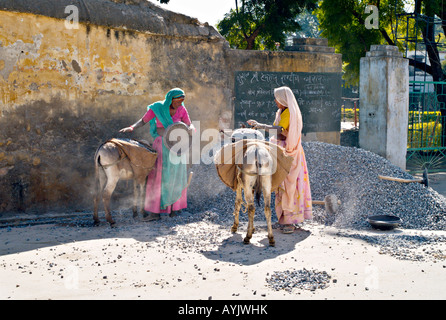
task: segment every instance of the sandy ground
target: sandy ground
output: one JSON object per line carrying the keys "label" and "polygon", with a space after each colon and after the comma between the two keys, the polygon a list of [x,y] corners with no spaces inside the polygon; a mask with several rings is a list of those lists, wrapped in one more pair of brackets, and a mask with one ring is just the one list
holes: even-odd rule
{"label": "sandy ground", "polygon": [[[210,219],[191,219],[187,216],[172,218],[165,216],[161,221],[149,223],[131,219],[127,212],[115,215],[118,227],[111,229],[105,222],[98,227],[92,227],[90,222],[91,216],[80,214],[78,218],[60,222],[29,226],[0,228],[0,299],[86,299],[163,299],[212,300],[341,299],[446,299],[446,267],[445,252],[446,242],[441,242],[413,249],[419,251],[423,261],[402,260],[381,251],[380,247],[355,237],[347,236],[358,234],[356,230],[342,230],[312,222],[304,224],[301,229],[290,235],[285,235],[275,228],[276,247],[268,247],[265,222],[257,222],[257,230],[250,244],[245,246],[242,241],[247,226],[243,224],[235,234],[230,233],[230,224],[215,223]],[[278,271],[303,269],[324,271],[331,277],[327,288],[314,290],[298,289],[277,291],[268,286],[266,279]],[[384,234],[446,235],[446,232],[438,232],[396,229],[392,231],[379,231],[371,229],[360,231],[362,235],[374,236]]]}

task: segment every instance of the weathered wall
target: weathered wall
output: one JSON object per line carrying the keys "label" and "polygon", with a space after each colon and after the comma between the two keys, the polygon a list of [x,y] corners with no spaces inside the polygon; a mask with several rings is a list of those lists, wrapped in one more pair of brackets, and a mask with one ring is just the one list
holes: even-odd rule
{"label": "weathered wall", "polygon": [[[91,13],[90,20],[81,17],[78,29],[66,29],[64,19],[52,13],[36,11],[45,7],[29,8],[26,4],[33,1],[8,1],[0,0],[0,212],[21,210],[40,212],[66,210],[83,210],[92,208],[93,160],[95,149],[106,139],[116,136],[119,129],[133,123],[143,115],[148,104],[162,99],[167,91],[174,87],[182,87],[187,93],[186,104],[192,119],[201,121],[201,129],[232,127],[234,70],[246,70],[340,72],[340,55],[301,52],[248,52],[229,49],[227,42],[211,27],[199,23],[192,18],[167,12],[155,6],[137,4],[136,9],[115,0],[110,10],[127,8],[133,13],[146,10],[161,26],[155,23],[130,28],[131,24],[120,26],[117,16],[102,25],[91,23],[97,16]],[[132,136],[149,140],[147,128],[137,130]],[[107,0],[96,0],[107,7]],[[23,6],[11,8],[12,4]]]}
{"label": "weathered wall", "polygon": [[[31,14],[0,11],[0,91],[1,97],[0,116],[0,211],[23,210],[57,210],[66,208],[80,209],[91,206],[92,175],[94,151],[103,141],[114,136],[120,128],[132,124],[143,115],[148,104],[164,98],[164,94],[172,87],[182,87],[188,94],[187,104],[192,119],[200,119],[204,126],[218,127],[219,106],[230,104],[230,92],[225,92],[227,75],[222,75],[223,41],[210,40],[206,37],[185,39],[173,36],[166,37],[81,23],[78,29],[65,29],[64,20]],[[147,129],[140,129],[136,136],[148,139]]]}

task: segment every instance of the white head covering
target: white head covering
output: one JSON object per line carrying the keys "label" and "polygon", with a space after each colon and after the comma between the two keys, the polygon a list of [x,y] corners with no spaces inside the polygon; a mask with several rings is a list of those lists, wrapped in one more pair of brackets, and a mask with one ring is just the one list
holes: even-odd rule
{"label": "white head covering", "polygon": [[[275,99],[284,106],[288,107],[290,114],[290,121],[286,143],[286,150],[288,153],[292,153],[296,152],[299,145],[301,141],[301,133],[303,125],[301,112],[295,97],[292,91],[289,87],[284,86],[284,87],[275,88],[274,93]],[[278,119],[280,118],[281,110],[276,113],[276,123],[278,123]]]}

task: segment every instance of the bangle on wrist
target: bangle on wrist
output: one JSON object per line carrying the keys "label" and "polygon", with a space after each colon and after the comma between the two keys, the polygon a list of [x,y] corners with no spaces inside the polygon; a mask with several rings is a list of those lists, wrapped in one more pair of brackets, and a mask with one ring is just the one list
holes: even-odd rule
{"label": "bangle on wrist", "polygon": [[129,127],[133,133],[134,130],[134,127],[132,126]]}

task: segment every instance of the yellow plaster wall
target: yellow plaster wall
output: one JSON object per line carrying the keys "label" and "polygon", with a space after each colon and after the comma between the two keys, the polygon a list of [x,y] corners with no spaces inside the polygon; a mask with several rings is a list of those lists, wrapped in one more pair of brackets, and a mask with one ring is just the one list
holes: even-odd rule
{"label": "yellow plaster wall", "polygon": [[[2,101],[4,106],[19,105],[38,99],[50,99],[57,95],[61,98],[71,100],[82,99],[86,96],[93,99],[102,91],[112,91],[126,95],[140,95],[146,93],[147,74],[144,74],[144,67],[150,64],[151,58],[144,49],[146,37],[136,33],[130,36],[125,35],[125,31],[116,31],[118,38],[110,31],[107,37],[107,29],[101,27],[81,25],[79,29],[65,29],[64,21],[30,14],[5,12],[0,11],[0,40],[4,51],[8,53],[9,59],[1,61],[0,65],[4,66],[0,71],[0,83],[2,90]],[[10,32],[12,24],[15,32]]]}
{"label": "yellow plaster wall", "polygon": [[[222,44],[198,39],[185,39],[155,36],[141,32],[112,29],[100,26],[80,24],[78,29],[66,29],[63,20],[30,14],[0,11],[0,147],[0,210],[31,209],[40,203],[56,208],[58,204],[63,207],[73,203],[80,206],[89,204],[93,190],[92,178],[93,168],[92,157],[96,148],[105,140],[117,135],[118,130],[135,122],[145,113],[147,104],[163,99],[166,92],[174,87],[182,87],[187,93],[187,104],[192,120],[204,120],[202,127],[218,127],[218,116],[221,105],[231,103],[228,91],[224,89],[227,79],[221,76]],[[148,128],[142,128],[131,137],[149,139]]]}

